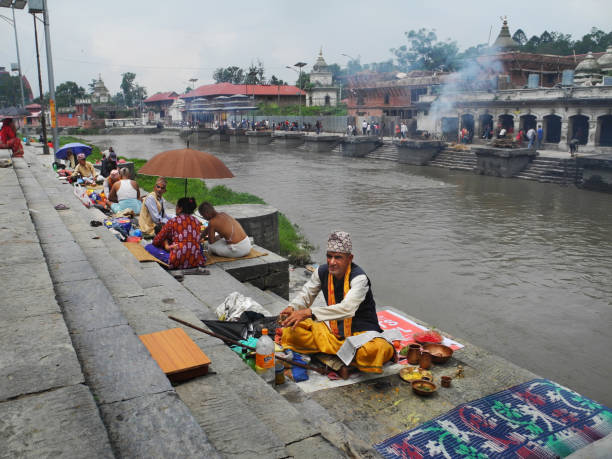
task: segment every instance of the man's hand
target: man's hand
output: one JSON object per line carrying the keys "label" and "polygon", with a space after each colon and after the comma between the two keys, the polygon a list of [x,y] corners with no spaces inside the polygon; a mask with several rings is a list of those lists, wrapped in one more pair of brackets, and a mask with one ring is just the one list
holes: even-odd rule
{"label": "man's hand", "polygon": [[310,308],[299,310],[294,310],[290,307],[284,310],[283,312],[287,311],[287,309],[291,308],[291,311],[289,315],[281,324],[284,327],[292,327],[293,329],[302,321],[308,318],[312,317],[312,312]]}
{"label": "man's hand", "polygon": [[280,314],[279,316],[279,320],[283,321],[295,310],[292,306],[287,306]]}

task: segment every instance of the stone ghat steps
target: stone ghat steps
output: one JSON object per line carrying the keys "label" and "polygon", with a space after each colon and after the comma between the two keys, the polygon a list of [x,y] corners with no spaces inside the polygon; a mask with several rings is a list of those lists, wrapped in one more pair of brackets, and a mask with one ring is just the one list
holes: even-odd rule
{"label": "stone ghat steps", "polygon": [[[108,434],[90,388],[87,384],[63,314],[56,299],[54,286],[59,282],[49,271],[43,250],[45,245],[53,242],[54,226],[60,222],[58,216],[44,211],[51,206],[45,193],[40,190],[29,169],[25,159],[13,158],[13,167],[0,169],[0,204],[2,211],[0,218],[0,244],[2,251],[0,262],[0,278],[3,299],[0,303],[0,346],[2,350],[0,361],[0,409],[2,457],[114,457]],[[44,223],[46,231],[41,239],[37,233],[36,226]]]}
{"label": "stone ghat steps", "polygon": [[476,166],[476,156],[473,152],[467,151],[460,151],[442,150],[435,158],[428,163],[429,166],[440,167],[457,170],[473,171]]}
{"label": "stone ghat steps", "polygon": [[[332,445],[359,444],[358,439],[339,422],[325,424],[319,421],[330,417],[324,409],[308,398],[292,397],[292,404],[260,378],[233,352],[219,340],[186,327],[186,332],[211,359],[212,363],[209,375],[186,382],[175,387],[176,400],[182,407],[184,413],[175,421],[180,425],[183,419],[194,419],[208,445],[194,456],[251,457],[255,455],[266,457],[310,457],[313,452],[322,456],[343,457],[345,453]],[[236,291],[252,297],[272,313],[278,313],[286,304],[285,300],[280,301],[277,296],[236,280],[217,265],[209,266],[210,276],[185,276],[183,283],[179,283],[167,272],[155,263],[139,263],[111,233],[103,228],[90,228],[88,220],[104,218],[98,211],[84,208],[76,199],[72,199],[70,214],[66,212],[65,220],[74,238],[80,243],[87,258],[110,292],[121,313],[135,334],[143,334],[180,326],[166,317],[174,315],[202,327],[201,319],[215,319],[214,309],[229,293]],[[62,194],[62,199],[69,199],[64,191],[72,187],[59,184],[55,177],[40,173],[41,184]],[[117,435],[113,447],[127,456],[133,447],[126,435]],[[95,246],[90,249],[92,233],[99,237]],[[369,445],[362,445],[360,452],[369,455]],[[183,438],[191,431],[185,427],[185,433],[176,437]],[[190,449],[178,450],[193,455]],[[158,446],[152,445],[151,450],[155,451]]]}
{"label": "stone ghat steps", "polygon": [[[128,270],[136,271],[137,261],[110,232],[102,228],[92,228],[88,222],[93,219],[99,220],[103,215],[95,209],[86,209],[72,193],[72,187],[58,181],[50,170],[35,158],[29,169],[36,183],[36,188],[47,195],[47,202],[44,208],[32,201],[30,208],[37,212],[35,223],[40,236],[49,240],[42,247],[54,284],[56,296],[68,326],[74,346],[85,375],[85,381],[92,391],[111,443],[113,452],[117,457],[172,456],[177,452],[194,457],[221,457],[188,407],[179,397],[169,381],[136,335],[171,328],[160,305],[176,309],[176,315],[189,318],[189,311],[161,292],[156,293],[163,298],[155,300],[153,293],[160,282],[150,270],[144,270],[142,280],[147,286],[140,286]],[[69,209],[57,211],[52,207],[58,204],[65,204]],[[169,299],[168,306],[162,299]]]}
{"label": "stone ghat steps", "polygon": [[399,154],[395,145],[387,143],[384,144],[368,154],[364,157],[371,159],[397,161],[399,160]]}
{"label": "stone ghat steps", "polygon": [[535,158],[524,170],[514,176],[516,178],[542,182],[543,183],[553,183],[561,185],[578,184],[582,181],[582,169],[577,166],[575,160],[552,158]]}

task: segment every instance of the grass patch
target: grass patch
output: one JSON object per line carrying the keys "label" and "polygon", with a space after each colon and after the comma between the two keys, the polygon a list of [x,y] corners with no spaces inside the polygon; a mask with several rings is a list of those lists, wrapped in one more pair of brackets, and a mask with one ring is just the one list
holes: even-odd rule
{"label": "grass patch", "polygon": [[[218,185],[210,189],[202,179],[187,179],[187,195],[195,198],[198,203],[208,200],[212,205],[249,204],[267,204],[264,200],[252,194],[234,191],[224,185]],[[291,264],[304,265],[311,261],[310,255],[313,247],[302,234],[298,226],[291,223],[285,215],[279,212],[279,233],[280,255],[287,257]],[[176,203],[178,199],[184,196],[185,180],[177,178],[167,178],[167,190],[163,197],[170,202]],[[119,156],[127,161],[133,162],[136,172],[136,179],[140,187],[149,192],[153,190],[157,177],[138,174],[138,170],[148,161],[143,159],[132,159]],[[61,136],[60,145],[76,142],[87,144],[93,147],[93,153],[86,159],[94,163],[101,158],[101,153],[98,147],[81,139],[70,136]]]}

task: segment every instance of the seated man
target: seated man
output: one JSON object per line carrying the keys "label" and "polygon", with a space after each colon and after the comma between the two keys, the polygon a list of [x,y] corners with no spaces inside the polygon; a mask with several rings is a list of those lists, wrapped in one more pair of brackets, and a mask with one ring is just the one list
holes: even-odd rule
{"label": "seated man", "polygon": [[110,146],[107,158],[102,158],[100,175],[104,177],[108,177],[111,171],[118,168],[117,164],[118,164],[116,154]]}
{"label": "seated man", "polygon": [[77,156],[78,163],[74,169],[71,177],[82,177],[84,181],[90,182],[95,184],[97,179],[97,173],[92,163],[86,161],[86,155],[80,152]]}
{"label": "seated man", "polygon": [[[320,266],[312,275],[301,291],[281,314],[283,330],[282,345],[299,353],[311,354],[316,353],[337,354],[346,338],[366,332],[382,332],[378,322],[377,314],[369,279],[361,268],[353,262],[351,235],[345,232],[337,231],[330,235],[327,247],[327,264]],[[384,363],[392,359],[395,353],[393,345],[384,338],[375,337],[358,348],[350,365],[364,372],[373,373],[382,373]],[[310,307],[320,291],[322,290],[328,307]],[[344,367],[339,373],[345,380],[348,376],[348,368]]]}
{"label": "seated man", "polygon": [[163,198],[163,194],[166,192],[167,182],[164,177],[159,177],[156,181],[154,192],[149,194],[144,198],[139,220],[139,226],[144,236],[153,236],[158,233],[162,226],[175,216],[166,212],[167,203]]}
{"label": "seated man", "polygon": [[[210,252],[220,256],[232,258],[238,258],[248,255],[252,247],[250,240],[241,225],[235,219],[223,212],[217,213],[213,206],[207,202],[202,202],[198,208],[199,214],[209,222],[204,236],[208,238],[209,248]],[[216,232],[221,237],[217,238]]]}

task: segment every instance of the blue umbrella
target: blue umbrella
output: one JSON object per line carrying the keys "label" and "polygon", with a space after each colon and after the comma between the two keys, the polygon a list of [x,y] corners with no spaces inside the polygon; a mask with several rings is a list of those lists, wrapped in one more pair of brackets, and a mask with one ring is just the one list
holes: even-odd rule
{"label": "blue umbrella", "polygon": [[67,159],[67,150],[71,149],[76,158],[79,153],[83,153],[88,157],[92,152],[92,147],[81,143],[68,143],[63,146],[55,152],[55,157],[59,159]]}

